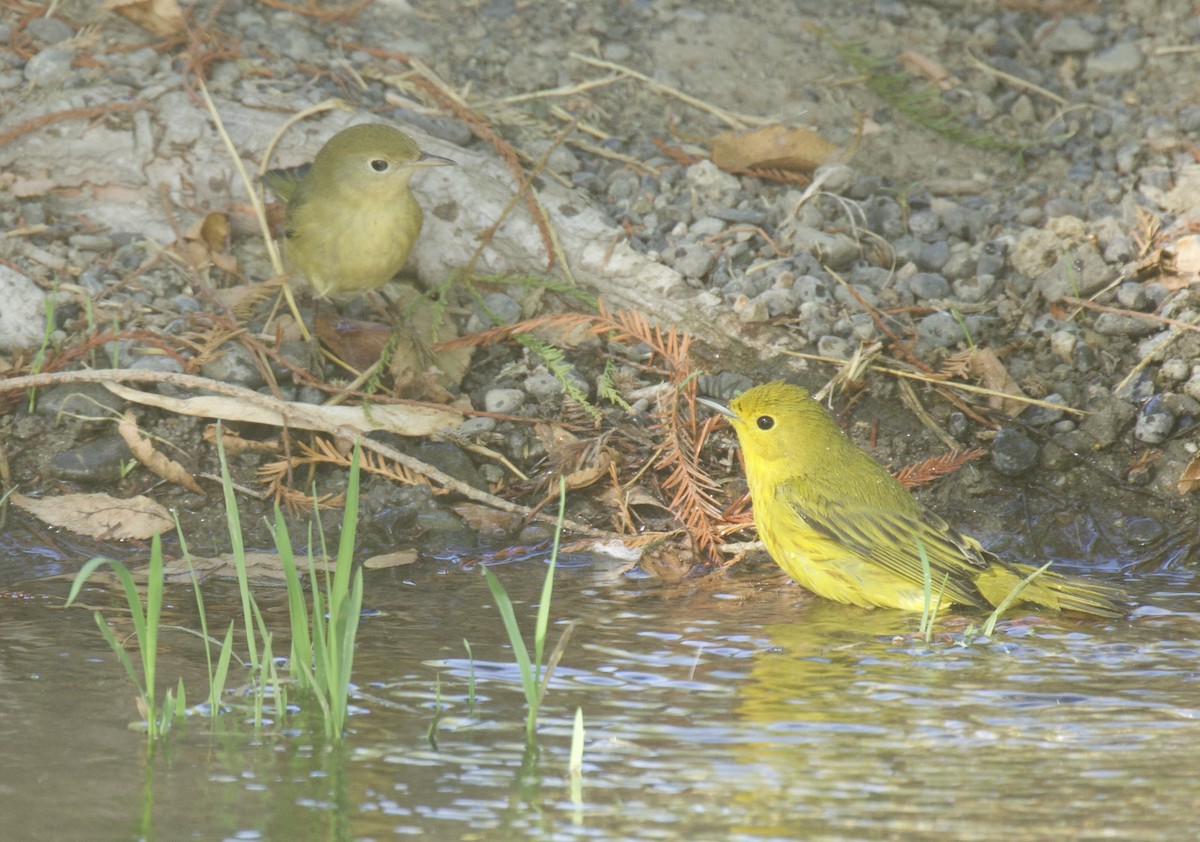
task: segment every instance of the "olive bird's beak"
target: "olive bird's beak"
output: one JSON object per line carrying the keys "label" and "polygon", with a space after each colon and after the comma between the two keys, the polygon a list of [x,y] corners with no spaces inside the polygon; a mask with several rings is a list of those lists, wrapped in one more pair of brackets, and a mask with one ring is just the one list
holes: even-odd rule
{"label": "olive bird's beak", "polygon": [[416,162],[414,162],[414,166],[423,167],[454,165],[457,163],[451,159],[433,154],[422,152]]}

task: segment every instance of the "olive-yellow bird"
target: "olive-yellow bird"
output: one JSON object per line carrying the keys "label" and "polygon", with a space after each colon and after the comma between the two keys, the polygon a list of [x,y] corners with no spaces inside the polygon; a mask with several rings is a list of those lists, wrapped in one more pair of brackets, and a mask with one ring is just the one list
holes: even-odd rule
{"label": "olive-yellow bird", "polygon": [[[996,606],[1037,568],[1002,560],[925,508],[906,488],[841,430],[829,413],[802,388],[778,381],[750,389],[725,407],[710,401],[702,401],[729,418],[741,445],[758,534],[772,557],[795,581],[824,598],[861,606],[922,610],[926,599],[920,546],[928,559],[935,599],[944,582],[943,605]],[[1117,588],[1046,571],[1027,583],[1018,601],[1106,617],[1125,617],[1124,596]]]}
{"label": "olive-yellow bird", "polygon": [[422,210],[409,188],[410,177],[421,168],[454,164],[450,159],[423,153],[412,138],[389,125],[365,124],[343,129],[326,142],[309,166],[265,172],[262,180],[287,205],[283,253],[291,267],[305,277],[317,295],[324,298],[332,293],[362,293],[383,285],[401,269],[424,223]]}

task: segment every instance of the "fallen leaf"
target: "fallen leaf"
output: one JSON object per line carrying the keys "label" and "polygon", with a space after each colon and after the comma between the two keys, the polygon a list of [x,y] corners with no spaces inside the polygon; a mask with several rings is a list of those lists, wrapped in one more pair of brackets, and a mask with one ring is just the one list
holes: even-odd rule
{"label": "fallen leaf", "polygon": [[237,268],[236,258],[227,252],[230,228],[228,217],[221,212],[211,212],[194,224],[172,248],[192,267],[199,269],[212,265],[230,274],[236,274]]}
{"label": "fallen leaf", "polygon": [[182,486],[195,494],[206,494],[187,469],[155,448],[149,439],[141,436],[135,417],[131,411],[127,411],[118,423],[117,430],[137,460],[158,477]]}
{"label": "fallen leaf", "polygon": [[401,330],[388,370],[393,378],[395,392],[398,396],[420,399],[441,400],[448,389],[456,389],[462,383],[475,349],[469,346],[435,350],[434,345],[458,337],[458,331],[454,320],[444,318],[436,303],[430,300],[414,287],[407,285],[393,285],[397,309],[404,314],[406,330]]}
{"label": "fallen leaf", "polygon": [[[996,392],[1023,397],[1027,396],[1011,376],[1004,365],[990,348],[976,348],[970,358],[971,370],[984,387]],[[1009,416],[1014,418],[1020,415],[1029,404],[1019,400],[1012,400],[993,395],[988,397],[989,405]]]}
{"label": "fallen leaf", "polygon": [[515,513],[505,512],[473,502],[459,502],[449,507],[472,529],[487,537],[505,538],[520,528],[524,517]]}
{"label": "fallen leaf", "polygon": [[453,409],[392,404],[367,407],[327,406],[288,402],[264,397],[262,404],[253,403],[254,398],[246,399],[212,395],[189,398],[176,398],[160,394],[145,392],[113,383],[105,383],[106,388],[129,402],[158,407],[174,413],[283,427],[332,432],[344,427],[363,433],[381,430],[407,436],[426,436],[441,431],[457,428],[462,422],[462,415]]}
{"label": "fallen leaf", "polygon": [[910,50],[906,50],[901,52],[898,58],[900,65],[911,73],[919,75],[936,84],[944,90],[958,86],[962,83],[955,77],[938,60]]}
{"label": "fallen leaf", "polygon": [[[214,557],[191,556],[190,561],[183,557],[167,560],[164,565],[164,580],[170,582],[190,582],[192,569],[200,581],[213,577],[232,579],[238,578],[238,561],[231,552]],[[244,553],[243,560],[248,581],[253,584],[282,586],[286,584],[286,575],[278,553],[263,551],[249,551]],[[319,571],[332,572],[336,565],[330,560],[323,557],[314,560],[314,568]],[[307,557],[296,557],[297,574],[301,577],[307,577],[309,570]],[[134,575],[145,579],[146,568],[139,568]]]}
{"label": "fallen leaf", "polygon": [[48,524],[99,540],[116,540],[147,539],[156,534],[169,532],[174,529],[174,521],[167,509],[144,495],[122,499],[99,493],[78,493],[32,499],[14,492],[11,497],[13,503]]}
{"label": "fallen leaf", "polygon": [[1186,494],[1200,487],[1200,457],[1196,457],[1185,468],[1178,482],[1178,489],[1181,494]]}
{"label": "fallen leaf", "polygon": [[393,331],[391,326],[378,322],[348,318],[327,307],[318,307],[313,320],[313,335],[337,357],[358,370],[365,370],[377,361],[389,344]]}
{"label": "fallen leaf", "polygon": [[363,561],[362,566],[368,569],[384,569],[409,565],[416,561],[418,557],[417,551],[413,549],[405,549],[370,557]]}
{"label": "fallen leaf", "polygon": [[[274,454],[280,451],[280,443],[278,439],[258,441],[243,438],[228,427],[223,427],[221,431],[221,440],[224,448],[228,454],[233,455],[248,452]],[[214,445],[217,440],[217,425],[210,424],[206,426],[202,432],[202,440]]]}
{"label": "fallen leaf", "polygon": [[182,12],[176,0],[106,0],[103,9],[117,12],[158,37],[166,37],[183,32],[185,24]]}
{"label": "fallen leaf", "polygon": [[806,128],[782,126],[777,124],[737,134],[726,132],[714,138],[711,144],[713,162],[723,170],[737,172],[755,168],[789,170],[809,173],[822,164],[835,160],[840,149]]}

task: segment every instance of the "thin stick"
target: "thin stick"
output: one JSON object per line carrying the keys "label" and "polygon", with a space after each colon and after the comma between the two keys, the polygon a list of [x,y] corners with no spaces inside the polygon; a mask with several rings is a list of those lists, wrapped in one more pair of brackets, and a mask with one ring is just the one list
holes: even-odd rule
{"label": "thin stick", "polygon": [[[373,439],[367,435],[351,428],[322,422],[318,415],[305,412],[305,405],[284,401],[227,383],[193,375],[143,370],[103,369],[53,373],[7,378],[0,383],[0,391],[19,391],[29,388],[42,388],[63,383],[83,382],[114,383],[139,382],[168,382],[189,389],[205,390],[235,397],[278,414],[287,422],[292,418],[303,416],[305,426],[349,441],[386,458],[446,489],[493,508],[549,523],[556,523],[556,518],[535,513],[530,509],[495,496],[460,481],[438,469]],[[624,536],[599,530],[578,522],[567,520],[562,524],[573,532],[590,536],[621,540]]]}
{"label": "thin stick", "polygon": [[732,128],[740,130],[752,125],[762,125],[770,123],[768,119],[731,112],[687,94],[677,88],[657,81],[633,69],[617,63],[589,57],[572,51],[569,56],[577,60],[596,67],[618,72],[639,80],[654,90],[674,97],[689,105],[713,115]]}
{"label": "thin stick", "polygon": [[988,65],[976,57],[970,50],[966,50],[967,56],[977,68],[1000,79],[1017,88],[1024,89],[1034,92],[1064,106],[1068,103],[1068,100],[1042,87],[1017,76],[1004,72]]}
{"label": "thin stick", "polygon": [[[936,386],[943,386],[962,391],[1007,400],[1011,400],[1082,416],[1090,414],[1082,410],[1029,397],[1006,393],[973,385],[919,373],[906,371],[876,364],[867,366],[872,370],[899,377],[923,382]],[[843,365],[846,361],[842,359],[786,350],[782,352],[788,355],[835,365]]]}
{"label": "thin stick", "polygon": [[[242,180],[255,212],[272,266],[277,275],[284,275],[283,264],[276,245],[271,236],[262,199],[256,190],[234,145],[224,126],[220,116],[203,80],[197,77],[197,85],[218,131]],[[300,314],[291,291],[290,285],[285,283],[282,288],[290,310],[305,341],[311,342],[312,338]]]}

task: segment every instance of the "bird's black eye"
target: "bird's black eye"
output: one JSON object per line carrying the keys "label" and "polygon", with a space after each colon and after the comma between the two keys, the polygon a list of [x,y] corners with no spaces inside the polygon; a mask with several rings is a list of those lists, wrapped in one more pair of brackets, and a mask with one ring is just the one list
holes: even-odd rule
{"label": "bird's black eye", "polygon": [[382,173],[388,170],[390,166],[389,162],[384,159],[372,159],[369,163],[370,167],[376,172]]}
{"label": "bird's black eye", "polygon": [[772,416],[766,415],[761,415],[756,420],[756,425],[760,430],[767,431],[773,428],[775,424],[775,420]]}

